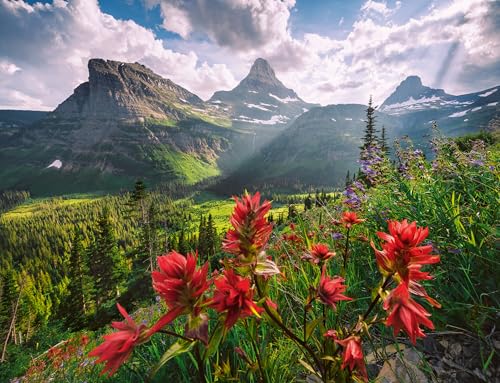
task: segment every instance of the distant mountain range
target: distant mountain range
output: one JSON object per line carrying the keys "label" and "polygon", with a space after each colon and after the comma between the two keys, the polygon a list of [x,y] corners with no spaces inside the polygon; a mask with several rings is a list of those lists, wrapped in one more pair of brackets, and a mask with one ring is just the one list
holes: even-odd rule
{"label": "distant mountain range", "polygon": [[[207,102],[168,79],[163,78],[141,64],[95,59],[88,61],[89,80],[79,85],[72,94],[52,112],[18,111],[0,111],[0,189],[27,189],[38,195],[104,190],[111,191],[129,187],[139,177],[151,183],[176,181],[192,183],[221,174],[225,179],[218,188],[224,192],[259,183],[297,183],[317,185],[341,185],[347,170],[355,170],[360,141],[365,124],[366,106],[360,104],[319,106],[305,102],[297,94],[282,83],[266,60],[258,58],[247,75],[233,90],[216,92]],[[417,76],[409,76],[377,110],[377,127],[385,126],[390,138],[407,134],[418,142],[429,132],[432,121],[436,120],[444,134],[455,135],[481,130],[499,115],[500,87],[460,96],[449,95],[444,90],[425,87]]]}

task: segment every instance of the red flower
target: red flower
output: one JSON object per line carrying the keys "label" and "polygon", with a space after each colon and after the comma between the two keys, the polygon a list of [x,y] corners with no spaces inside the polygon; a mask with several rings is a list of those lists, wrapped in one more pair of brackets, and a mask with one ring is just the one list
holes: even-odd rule
{"label": "red flower", "polygon": [[198,316],[199,304],[204,292],[207,290],[210,284],[207,279],[208,263],[200,268],[196,267],[197,259],[197,255],[189,254],[185,257],[177,252],[173,251],[165,255],[157,257],[157,259],[160,270],[152,272],[153,287],[165,301],[171,310],[154,325],[151,331],[155,332],[173,320],[178,316],[184,313],[193,313]]}
{"label": "red flower", "polygon": [[350,229],[353,225],[361,223],[365,221],[365,219],[362,219],[358,218],[356,212],[353,212],[345,211],[342,216],[340,222],[346,226],[346,228]]}
{"label": "red flower", "polygon": [[111,326],[119,331],[104,336],[105,341],[90,352],[89,355],[100,358],[95,363],[106,363],[101,375],[107,372],[109,376],[113,375],[122,364],[128,359],[136,345],[143,343],[148,340],[150,335],[145,325],[137,325],[120,304],[117,304],[118,309],[125,319],[123,322],[113,322]]}
{"label": "red flower", "polygon": [[226,330],[231,328],[239,318],[244,318],[253,314],[258,315],[264,310],[257,306],[253,301],[253,291],[251,287],[250,279],[239,276],[231,269],[226,269],[221,276],[214,281],[216,289],[211,306],[218,312],[227,312],[225,323]]}
{"label": "red flower", "polygon": [[335,256],[337,254],[333,251],[330,251],[329,247],[325,244],[320,243],[318,244],[314,244],[312,247],[310,252],[303,257],[303,259],[310,259],[313,263],[317,264],[322,263]]}
{"label": "red flower", "polygon": [[433,324],[428,318],[430,315],[425,309],[411,298],[406,283],[400,283],[398,287],[393,290],[386,299],[383,306],[384,308],[389,314],[386,322],[387,326],[393,326],[395,337],[402,328],[407,334],[414,345],[417,337],[425,337],[425,335],[420,327],[421,324],[432,330],[434,328]]}
{"label": "red flower", "polygon": [[355,370],[359,373],[366,383],[368,379],[361,343],[361,339],[357,336],[352,335],[347,338],[342,340],[334,340],[344,348],[342,369],[345,369],[348,365],[351,372]]}
{"label": "red flower", "polygon": [[343,295],[347,287],[347,286],[343,284],[344,280],[342,277],[337,277],[331,278],[325,275],[327,271],[324,264],[321,276],[318,291],[318,295],[322,303],[329,305],[334,309],[336,308],[336,303],[340,301],[345,301],[352,300],[352,298]]}
{"label": "red flower", "polygon": [[380,250],[376,249],[373,243],[371,244],[375,251],[377,262],[382,273],[387,274],[397,274],[396,277],[408,284],[410,279],[415,280],[431,279],[428,273],[420,271],[421,267],[426,264],[433,264],[440,261],[440,257],[436,255],[432,255],[432,245],[418,246],[428,235],[428,228],[421,228],[416,226],[416,222],[409,223],[406,219],[400,222],[394,221],[389,221],[388,226],[390,234],[379,232],[376,234],[385,242]]}
{"label": "red flower", "polygon": [[234,229],[229,230],[223,242],[223,249],[227,252],[238,256],[241,262],[248,263],[255,261],[256,256],[267,243],[272,231],[272,224],[268,222],[265,216],[271,208],[270,201],[264,201],[261,205],[260,200],[260,193],[258,192],[252,196],[248,194],[243,196],[241,200],[234,196],[236,206],[230,220]]}

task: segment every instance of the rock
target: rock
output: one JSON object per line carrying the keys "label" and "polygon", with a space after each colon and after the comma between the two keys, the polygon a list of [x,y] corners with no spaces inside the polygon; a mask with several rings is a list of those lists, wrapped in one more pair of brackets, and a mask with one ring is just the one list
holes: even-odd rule
{"label": "rock", "polygon": [[411,349],[406,349],[402,358],[398,356],[388,360],[384,364],[376,379],[376,383],[425,383],[429,382],[428,378],[425,375],[418,367],[418,365],[422,360],[419,354],[415,351]]}
{"label": "rock", "polygon": [[462,346],[458,343],[452,343],[448,351],[454,358],[458,357],[462,352]]}

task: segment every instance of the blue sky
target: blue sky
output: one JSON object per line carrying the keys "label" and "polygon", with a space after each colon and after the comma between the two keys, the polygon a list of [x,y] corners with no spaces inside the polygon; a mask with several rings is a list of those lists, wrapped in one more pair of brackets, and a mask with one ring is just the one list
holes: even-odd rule
{"label": "blue sky", "polygon": [[377,103],[381,103],[407,75],[419,75],[425,85],[443,88],[449,93],[460,94],[489,88],[500,84],[500,43],[498,38],[500,26],[500,2],[484,0],[356,0],[350,1],[326,0],[84,0],[24,1],[0,0],[0,108],[51,110],[69,96],[77,85],[86,80],[88,59],[94,57],[141,63],[206,99],[215,91],[234,87],[247,73],[253,61],[258,57],[267,58],[280,79],[307,101],[324,104],[339,103],[365,103],[371,93]]}

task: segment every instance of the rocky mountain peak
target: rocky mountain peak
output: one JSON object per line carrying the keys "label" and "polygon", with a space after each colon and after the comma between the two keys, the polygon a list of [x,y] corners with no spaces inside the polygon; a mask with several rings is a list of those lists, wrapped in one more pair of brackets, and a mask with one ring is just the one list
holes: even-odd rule
{"label": "rocky mountain peak", "polygon": [[71,96],[58,106],[54,112],[56,116],[63,118],[86,118],[111,119],[164,118],[181,119],[183,112],[178,105],[195,105],[203,108],[203,102],[199,97],[173,82],[158,75],[144,65],[137,63],[129,63],[95,58],[88,61],[89,80],[79,85]]}
{"label": "rocky mountain peak", "polygon": [[239,84],[236,89],[240,89],[244,91],[252,90],[257,91],[270,91],[282,96],[286,96],[297,95],[290,89],[286,88],[282,82],[277,78],[273,69],[265,59],[257,58],[251,68],[249,73]]}
{"label": "rocky mountain peak", "polygon": [[258,57],[253,64],[247,77],[247,79],[251,79],[267,83],[280,83],[277,79],[274,71],[268,62],[264,59]]}
{"label": "rocky mountain peak", "polygon": [[423,85],[420,77],[413,75],[414,76],[409,76],[399,84],[395,90],[384,102],[381,107],[381,111],[394,106],[401,106],[401,104],[408,103],[412,104],[419,100],[424,101],[428,101],[435,100],[439,98],[445,99],[451,97],[442,89],[435,89]]}

